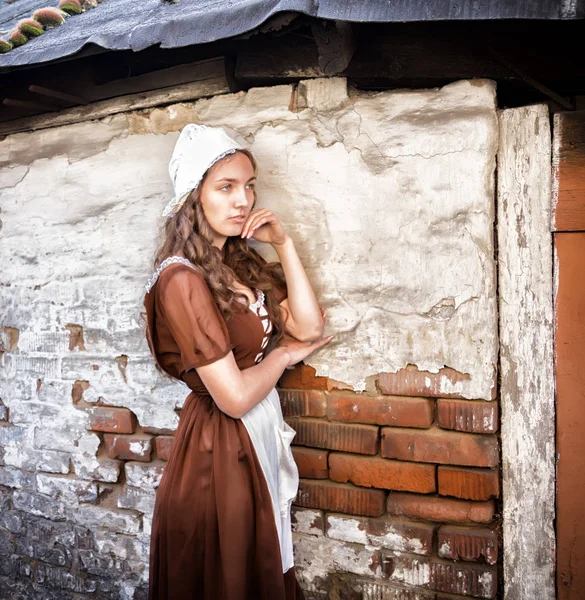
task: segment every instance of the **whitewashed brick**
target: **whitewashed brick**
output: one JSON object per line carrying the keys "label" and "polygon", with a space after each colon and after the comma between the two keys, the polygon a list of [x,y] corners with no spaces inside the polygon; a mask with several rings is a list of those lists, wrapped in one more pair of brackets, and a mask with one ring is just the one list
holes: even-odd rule
{"label": "whitewashed brick", "polygon": [[0,485],[15,488],[30,487],[33,480],[33,475],[20,469],[10,467],[0,466]]}
{"label": "whitewashed brick", "polygon": [[126,480],[128,485],[137,488],[157,488],[161,479],[166,463],[151,463],[127,462],[125,465]]}
{"label": "whitewashed brick", "polygon": [[323,511],[310,509],[305,509],[297,507],[292,507],[292,529],[294,532],[320,536],[324,535],[325,517]]}
{"label": "whitewashed brick", "polygon": [[398,519],[382,518],[350,517],[328,514],[327,519],[327,536],[340,541],[359,543],[387,549],[424,555],[430,554],[432,550],[433,526],[429,524],[406,522]]}
{"label": "whitewashed brick", "polygon": [[89,503],[97,502],[97,484],[86,481],[81,481],[72,477],[63,477],[39,473],[36,477],[38,491],[53,498],[69,503],[73,506],[77,506],[80,502]]}
{"label": "whitewashed brick", "polygon": [[70,509],[65,503],[59,502],[41,495],[25,491],[16,491],[13,495],[13,504],[16,509],[35,515],[55,520],[64,520],[70,513]]}
{"label": "whitewashed brick", "polygon": [[143,513],[152,514],[154,509],[155,499],[155,493],[152,491],[134,487],[127,485],[125,488],[123,493],[118,497],[117,506],[123,509],[130,509],[137,510]]}
{"label": "whitewashed brick", "polygon": [[93,530],[98,530],[102,528],[108,529],[120,533],[134,535],[138,533],[140,529],[141,518],[136,514],[115,510],[107,509],[101,506],[81,505],[72,515],[76,522]]}

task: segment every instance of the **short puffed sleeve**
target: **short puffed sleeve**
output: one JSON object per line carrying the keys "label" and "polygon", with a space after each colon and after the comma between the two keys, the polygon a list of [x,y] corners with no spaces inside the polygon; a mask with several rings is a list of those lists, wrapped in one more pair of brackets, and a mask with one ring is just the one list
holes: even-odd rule
{"label": "short puffed sleeve", "polygon": [[180,350],[184,370],[186,371],[212,363],[226,356],[231,350],[228,330],[225,322],[202,275],[190,268],[182,266],[163,270],[156,289],[156,300],[166,325]]}

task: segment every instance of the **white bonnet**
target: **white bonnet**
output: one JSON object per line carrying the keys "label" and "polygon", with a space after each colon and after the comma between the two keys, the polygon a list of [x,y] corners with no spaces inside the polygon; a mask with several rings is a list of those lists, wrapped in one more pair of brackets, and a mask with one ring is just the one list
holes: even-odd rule
{"label": "white bonnet", "polygon": [[169,165],[169,173],[173,186],[175,195],[163,210],[162,216],[168,217],[177,212],[191,191],[197,188],[207,170],[218,160],[244,147],[233,139],[220,127],[212,127],[196,124],[188,124],[182,130],[176,143]]}

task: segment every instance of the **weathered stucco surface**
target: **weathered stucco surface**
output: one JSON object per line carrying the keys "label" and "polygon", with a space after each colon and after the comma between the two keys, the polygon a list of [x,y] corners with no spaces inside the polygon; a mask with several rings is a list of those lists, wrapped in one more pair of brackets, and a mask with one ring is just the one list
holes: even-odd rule
{"label": "weathered stucco surface", "polygon": [[548,106],[539,105],[502,111],[500,118],[500,143],[498,179],[498,236],[500,272],[501,398],[504,570],[504,599],[509,600],[553,600],[555,596],[555,390],[553,356],[553,252],[551,229],[551,137]]}
{"label": "weathered stucco surface", "polygon": [[[4,226],[3,255],[8,260],[4,280],[12,283],[4,323],[27,332],[60,331],[68,322],[84,325],[87,354],[115,354],[115,346],[131,358],[124,387],[115,364],[112,372],[100,370],[91,380],[94,391],[112,401],[134,402],[144,419],[165,420],[164,413],[150,418],[150,388],[159,382],[154,371],[141,360],[146,356],[137,315],[143,281],[148,277],[159,212],[171,193],[165,167],[180,126],[191,120],[231,127],[246,139],[260,162],[259,203],[276,211],[295,240],[327,314],[334,342],[309,360],[320,374],[364,390],[366,377],[381,372],[395,372],[409,364],[436,374],[444,365],[469,376],[454,384],[445,376],[443,392],[491,400],[496,360],[495,293],[492,231],[495,154],[497,132],[493,86],[487,82],[461,82],[436,90],[347,94],[344,80],[309,81],[294,92],[292,86],[279,86],[201,100],[188,106],[173,106],[144,113],[9,137],[0,175]],[[83,363],[68,357],[67,373],[85,372]],[[168,408],[177,400],[171,391],[160,400]]]}
{"label": "weathered stucco surface", "polygon": [[[275,210],[294,239],[328,317],[328,326],[336,340],[309,360],[318,373],[363,390],[366,378],[412,365],[435,374],[445,366],[465,375],[453,381],[445,376],[442,392],[492,400],[497,358],[497,326],[492,226],[497,127],[494,86],[485,81],[461,82],[436,90],[367,93],[347,92],[345,80],[333,79],[262,89],[9,137],[0,143],[2,290],[0,325],[2,339],[0,397],[10,414],[9,425],[0,427],[0,444],[3,448],[0,485],[13,488],[12,509],[37,517],[55,518],[55,534],[66,547],[77,547],[87,572],[106,577],[115,567],[123,598],[130,598],[145,582],[151,512],[162,464],[131,462],[125,464],[125,486],[120,494],[120,463],[103,456],[98,435],[88,430],[88,413],[74,402],[82,384],[84,402],[130,407],[142,427],[174,429],[178,421],[174,408],[182,404],[188,389],[160,377],[148,352],[140,316],[143,288],[149,276],[162,208],[172,193],[166,167],[179,131],[190,120],[227,126],[247,140],[260,163],[259,204]],[[334,570],[376,576],[367,556],[332,541]],[[300,560],[323,551],[315,540],[301,540]],[[23,525],[8,513],[1,526],[23,535]],[[74,580],[71,590],[87,592],[85,579]],[[95,538],[92,546],[82,546],[89,531]],[[409,577],[401,579],[396,566],[396,583],[411,584]],[[51,577],[70,577],[65,570]]]}

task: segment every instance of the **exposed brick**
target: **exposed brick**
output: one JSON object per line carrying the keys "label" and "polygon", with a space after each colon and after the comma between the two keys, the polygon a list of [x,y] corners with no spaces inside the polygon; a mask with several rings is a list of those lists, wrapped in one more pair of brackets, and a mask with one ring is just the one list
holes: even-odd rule
{"label": "exposed brick", "polygon": [[442,466],[438,468],[438,480],[439,494],[448,496],[452,496],[463,499],[476,500],[487,500],[493,497],[499,497],[499,474],[497,470],[463,469]]}
{"label": "exposed brick", "polygon": [[434,496],[427,496],[395,492],[389,495],[387,505],[388,513],[392,515],[403,515],[408,517],[440,522],[469,524],[476,523],[491,523],[495,510],[494,500],[475,502],[451,499]]}
{"label": "exposed brick", "polygon": [[282,406],[283,413],[285,417],[299,416],[322,417],[326,416],[327,407],[327,403],[324,392],[315,390],[284,390],[279,390],[279,394]]}
{"label": "exposed brick", "polygon": [[298,389],[327,390],[329,383],[327,377],[316,377],[316,371],[312,366],[301,364],[296,365],[293,369],[286,369],[280,379],[279,384],[280,388]]}
{"label": "exposed brick", "polygon": [[382,561],[384,573],[389,580],[394,582],[412,586],[419,586],[440,592],[444,592],[479,598],[495,598],[497,590],[497,570],[493,567],[482,565],[444,563],[437,560],[430,560],[426,558],[399,554],[386,555],[382,552]]}
{"label": "exposed brick", "polygon": [[320,536],[324,535],[325,523],[324,512],[320,510],[307,509],[296,507],[292,507],[291,514],[292,529],[294,532]]}
{"label": "exposed brick", "polygon": [[483,557],[487,563],[493,565],[497,563],[498,555],[498,546],[497,535],[495,531],[487,529],[458,527],[447,525],[439,527],[438,536],[438,549],[439,557],[454,560],[460,560],[476,561]]}
{"label": "exposed brick", "polygon": [[420,428],[430,428],[434,418],[433,401],[425,398],[410,398],[390,396],[372,396],[342,393],[330,393],[327,399],[327,418],[334,421],[352,422],[371,424]]}
{"label": "exposed brick", "polygon": [[347,516],[328,514],[326,518],[327,536],[340,541],[372,545],[396,551],[426,555],[430,555],[432,551],[434,526],[429,524],[410,522],[397,518],[382,517],[378,518],[354,516]]}
{"label": "exposed brick", "polygon": [[292,453],[298,468],[300,477],[304,478],[321,479],[327,479],[329,474],[327,457],[328,459],[328,451],[299,447],[292,447]]}
{"label": "exposed brick", "polygon": [[124,509],[128,509],[137,510],[144,513],[152,514],[155,502],[155,493],[150,490],[145,490],[138,488],[134,488],[130,486],[125,486],[124,491],[117,499],[117,507]]}
{"label": "exposed brick", "polygon": [[[417,396],[443,398],[461,398],[460,394],[456,391],[458,383],[470,380],[470,375],[461,373],[453,369],[445,367],[434,373],[426,371],[420,371],[414,366],[410,365],[394,373],[380,373],[378,380],[378,386],[381,392],[386,395],[407,396]],[[494,398],[496,386],[494,380],[493,393]]]}
{"label": "exposed brick", "polygon": [[294,444],[364,454],[377,454],[378,448],[379,428],[368,425],[334,423],[317,419],[304,419],[296,417],[286,419],[297,433],[294,439]]}
{"label": "exposed brick", "polygon": [[86,349],[84,344],[83,327],[79,325],[75,324],[67,324],[66,329],[70,331],[69,349],[70,351],[77,348],[81,351],[85,351]]}
{"label": "exposed brick", "polygon": [[162,428],[143,426],[141,430],[145,433],[155,435],[168,435],[173,436],[176,434],[176,430],[166,428]]}
{"label": "exposed brick", "polygon": [[72,403],[77,404],[83,400],[83,395],[84,391],[88,389],[90,386],[89,382],[84,380],[75,381],[72,387]]}
{"label": "exposed brick", "polygon": [[111,459],[133,460],[145,462],[149,462],[152,450],[152,436],[141,434],[130,435],[116,434],[106,434],[104,436],[104,442],[107,454]]}
{"label": "exposed brick", "polygon": [[415,556],[399,553],[394,553],[388,556],[382,551],[382,569],[385,576],[393,583],[398,583],[410,586],[429,588],[429,571],[430,559],[422,556]]}
{"label": "exposed brick", "polygon": [[385,493],[380,490],[367,489],[325,481],[300,479],[299,490],[295,504],[302,507],[319,508],[330,511],[369,516],[380,516],[384,513]]}
{"label": "exposed brick", "polygon": [[125,463],[124,467],[127,485],[138,488],[146,489],[151,488],[155,488],[159,485],[166,463],[160,461],[147,464],[139,462],[129,462]]}
{"label": "exposed brick", "polygon": [[493,467],[497,465],[499,458],[497,437],[493,436],[470,434],[443,430],[435,427],[425,431],[408,429],[382,428],[382,443],[381,452],[384,457],[411,461],[485,467]]}
{"label": "exposed brick", "polygon": [[97,431],[119,433],[133,433],[136,423],[135,415],[129,409],[124,408],[96,406],[86,410],[89,415],[89,429]]}
{"label": "exposed brick", "polygon": [[376,457],[367,457],[337,453],[332,453],[329,458],[330,478],[334,481],[342,483],[350,482],[360,486],[403,491],[409,491],[423,493],[431,493],[436,491],[435,472],[435,466],[408,462],[394,461]]}
{"label": "exposed brick", "polygon": [[483,433],[487,434],[496,432],[498,428],[498,406],[496,402],[488,402],[464,400],[451,400],[439,399],[437,402],[437,423],[441,428],[473,433]]}
{"label": "exposed brick", "polygon": [[168,461],[170,456],[171,451],[174,440],[174,436],[156,436],[155,439],[155,443],[156,453],[157,457],[163,460]]}
{"label": "exposed brick", "polygon": [[447,564],[433,561],[430,566],[430,588],[440,592],[445,592],[478,598],[496,598],[497,590],[497,573],[494,567],[480,565],[458,564]]}
{"label": "exposed brick", "polygon": [[[435,596],[434,592],[419,590],[421,589],[409,589],[401,587],[395,587],[390,584],[379,582],[366,581],[361,586],[361,593],[357,598],[360,600],[370,599],[374,600],[435,600]],[[346,600],[346,596],[338,594],[338,596],[330,596]],[[355,578],[352,582],[354,584]]]}

